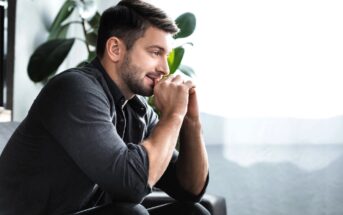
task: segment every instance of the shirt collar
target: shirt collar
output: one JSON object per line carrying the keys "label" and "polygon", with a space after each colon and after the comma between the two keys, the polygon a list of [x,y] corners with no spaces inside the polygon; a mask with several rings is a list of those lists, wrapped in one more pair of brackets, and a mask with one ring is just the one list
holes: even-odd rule
{"label": "shirt collar", "polygon": [[123,95],[120,90],[115,83],[110,77],[101,64],[99,59],[97,58],[96,58],[92,61],[92,65],[96,67],[101,73],[105,79],[105,80],[112,95],[114,99],[115,103],[120,105],[120,107],[124,105],[125,101],[125,97]]}
{"label": "shirt collar", "polygon": [[146,114],[147,108],[146,103],[143,102],[139,97],[135,95],[133,98],[128,101],[126,101],[124,96],[118,87],[115,83],[110,77],[101,64],[99,59],[97,58],[96,58],[90,63],[99,70],[103,76],[107,84],[111,94],[114,99],[115,103],[119,107],[123,109],[127,104],[128,103],[139,115],[143,116]]}

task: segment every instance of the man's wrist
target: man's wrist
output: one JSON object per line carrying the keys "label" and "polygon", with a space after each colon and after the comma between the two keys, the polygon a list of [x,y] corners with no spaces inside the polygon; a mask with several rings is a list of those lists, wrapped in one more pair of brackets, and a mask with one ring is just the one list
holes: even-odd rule
{"label": "man's wrist", "polygon": [[184,120],[184,116],[180,114],[174,113],[170,113],[172,114],[161,114],[160,121],[159,119],[160,123],[162,121],[169,122],[173,122],[173,124],[178,125],[182,125],[182,124]]}
{"label": "man's wrist", "polygon": [[200,131],[202,126],[201,123],[200,119],[198,118],[192,118],[185,116],[187,117],[184,117],[183,123],[183,127],[188,128],[186,129],[198,130]]}

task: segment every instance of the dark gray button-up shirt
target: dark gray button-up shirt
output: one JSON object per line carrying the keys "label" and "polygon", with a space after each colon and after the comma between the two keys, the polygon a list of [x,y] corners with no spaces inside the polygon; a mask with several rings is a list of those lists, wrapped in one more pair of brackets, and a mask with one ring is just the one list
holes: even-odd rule
{"label": "dark gray button-up shirt", "polygon": [[[16,130],[6,146],[0,158],[0,214],[61,214],[78,210],[101,203],[104,195],[110,197],[111,201],[139,203],[151,190],[147,183],[149,165],[147,153],[141,143],[149,134],[158,121],[158,117],[147,104],[144,98],[137,96],[126,102],[122,94],[115,84],[109,77],[97,59],[82,68],[71,69],[53,78],[43,89],[34,102],[27,116]],[[183,190],[176,177],[175,164],[177,157],[176,151],[165,173],[156,185],[173,197],[182,201],[198,201],[204,193],[207,183],[200,195],[195,196]]]}

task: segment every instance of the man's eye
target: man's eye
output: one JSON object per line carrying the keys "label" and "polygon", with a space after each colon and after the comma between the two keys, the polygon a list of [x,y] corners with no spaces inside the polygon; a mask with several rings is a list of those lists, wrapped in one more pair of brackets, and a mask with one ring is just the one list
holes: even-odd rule
{"label": "man's eye", "polygon": [[162,54],[158,51],[153,51],[152,54],[156,56],[160,56]]}

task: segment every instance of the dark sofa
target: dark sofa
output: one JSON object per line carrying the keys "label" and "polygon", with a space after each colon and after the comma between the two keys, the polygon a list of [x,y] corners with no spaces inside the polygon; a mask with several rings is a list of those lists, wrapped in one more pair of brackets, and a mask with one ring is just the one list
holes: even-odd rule
{"label": "dark sofa", "polygon": [[[200,203],[209,210],[212,215],[226,215],[226,203],[224,198],[220,196],[205,194],[203,198]],[[151,207],[162,204],[168,203],[174,201],[174,200],[163,192],[155,191],[146,197],[142,204],[147,207]],[[5,122],[0,124],[0,154],[11,135],[19,124],[18,122]],[[83,211],[79,212],[75,214],[83,214],[83,215],[87,214],[91,215],[92,214],[100,214],[106,213],[106,207],[99,207],[97,208],[93,208]]]}

